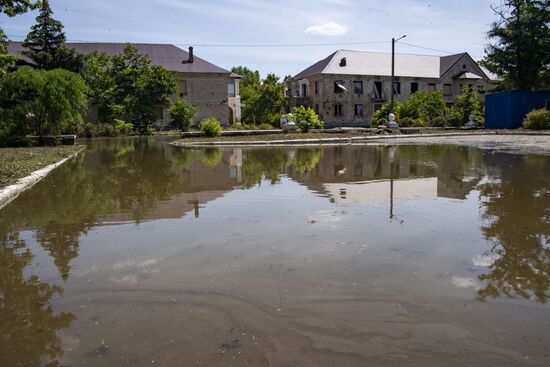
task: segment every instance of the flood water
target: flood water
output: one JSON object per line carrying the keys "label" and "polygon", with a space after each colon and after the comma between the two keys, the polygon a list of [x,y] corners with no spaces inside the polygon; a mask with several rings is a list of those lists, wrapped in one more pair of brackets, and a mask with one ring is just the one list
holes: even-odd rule
{"label": "flood water", "polygon": [[526,366],[550,366],[550,156],[508,154],[460,146],[343,146],[339,147],[190,149],[174,148],[159,139],[96,140],[83,152],[0,211],[0,366]]}

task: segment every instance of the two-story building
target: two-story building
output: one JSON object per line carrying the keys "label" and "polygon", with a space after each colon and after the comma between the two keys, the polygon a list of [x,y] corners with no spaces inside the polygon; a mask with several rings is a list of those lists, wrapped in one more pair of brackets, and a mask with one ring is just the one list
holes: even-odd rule
{"label": "two-story building", "polygon": [[[184,100],[198,108],[198,113],[195,120],[195,124],[203,119],[213,117],[219,120],[223,125],[230,125],[241,122],[241,105],[239,93],[239,84],[240,76],[196,56],[192,47],[185,51],[173,45],[165,44],[140,44],[132,43],[139,53],[148,56],[152,64],[163,67],[174,72],[177,84],[177,93],[170,97],[171,101]],[[121,54],[127,43],[67,43],[66,46],[81,54],[87,54],[93,51],[103,52],[110,56]],[[157,106],[156,112],[157,116],[157,125],[161,128],[170,124],[167,111],[171,105]],[[8,48],[8,52],[22,57],[23,45],[19,42],[12,42]],[[85,117],[86,122],[98,122],[97,107],[91,106]]]}
{"label": "two-story building", "polygon": [[[338,50],[324,59],[307,68],[292,78],[288,94],[291,107],[302,105],[313,108],[326,124],[364,124],[370,121],[374,112],[391,99],[391,74],[392,54],[388,53],[342,50]],[[431,91],[440,89],[447,104],[452,105],[460,94],[463,87],[468,86],[477,90],[481,96],[494,87],[496,77],[482,68],[466,53],[441,57],[437,56],[409,54],[395,54],[395,62],[394,97],[396,101],[404,101],[417,91]]]}

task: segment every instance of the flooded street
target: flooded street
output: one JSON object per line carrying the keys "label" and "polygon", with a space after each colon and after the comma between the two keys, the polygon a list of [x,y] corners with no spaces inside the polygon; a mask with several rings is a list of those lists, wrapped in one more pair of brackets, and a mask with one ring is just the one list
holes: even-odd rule
{"label": "flooded street", "polygon": [[356,146],[188,149],[172,147],[162,139],[95,140],[84,153],[58,169],[0,211],[0,366],[497,366],[550,366],[550,156],[509,153],[455,145]]}

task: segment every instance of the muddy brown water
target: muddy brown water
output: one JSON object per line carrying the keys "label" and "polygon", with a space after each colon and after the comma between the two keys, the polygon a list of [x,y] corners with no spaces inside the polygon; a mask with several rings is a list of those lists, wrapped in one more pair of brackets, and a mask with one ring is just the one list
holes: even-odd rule
{"label": "muddy brown water", "polygon": [[59,169],[0,211],[0,366],[550,366],[550,310],[548,303],[550,280],[550,157],[504,153],[456,145],[198,149],[173,148],[160,138],[94,141],[85,152]]}

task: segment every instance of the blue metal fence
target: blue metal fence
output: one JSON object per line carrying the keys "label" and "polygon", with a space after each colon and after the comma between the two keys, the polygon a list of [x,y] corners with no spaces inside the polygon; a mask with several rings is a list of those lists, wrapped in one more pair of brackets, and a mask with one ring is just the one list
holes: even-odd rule
{"label": "blue metal fence", "polygon": [[534,92],[524,91],[512,91],[510,90],[496,93],[488,94],[485,101],[485,127],[492,129],[514,129],[522,126],[523,120],[526,114],[534,109],[549,108],[550,104],[550,91],[538,91]]}

